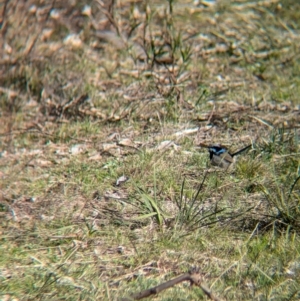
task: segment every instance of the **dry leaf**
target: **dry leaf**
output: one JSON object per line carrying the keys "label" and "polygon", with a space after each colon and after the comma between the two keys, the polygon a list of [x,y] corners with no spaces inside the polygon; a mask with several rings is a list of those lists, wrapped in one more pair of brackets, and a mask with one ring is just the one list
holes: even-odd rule
{"label": "dry leaf", "polygon": [[97,154],[91,155],[89,158],[90,161],[99,161],[103,158],[102,157],[98,152]]}
{"label": "dry leaf", "polygon": [[129,178],[123,175],[124,176],[119,177],[116,182],[116,186],[119,186],[127,181],[128,181]]}
{"label": "dry leaf", "polygon": [[102,146],[102,150],[104,151],[108,151],[112,149],[117,148],[117,145],[114,143],[104,143]]}
{"label": "dry leaf", "polygon": [[71,146],[69,150],[69,153],[73,155],[76,155],[82,153],[84,150],[85,152],[86,147],[85,145],[77,144],[72,146]]}
{"label": "dry leaf", "polygon": [[118,145],[123,146],[131,147],[135,148],[136,147],[134,142],[131,140],[127,138],[123,139],[118,142]]}

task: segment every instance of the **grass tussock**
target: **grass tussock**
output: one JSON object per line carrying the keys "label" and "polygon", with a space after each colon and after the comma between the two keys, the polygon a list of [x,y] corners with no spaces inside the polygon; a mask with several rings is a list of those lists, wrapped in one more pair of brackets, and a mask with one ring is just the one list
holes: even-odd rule
{"label": "grass tussock", "polygon": [[[0,6],[1,23],[0,96],[0,300],[120,300],[170,280],[197,267],[203,281],[214,295],[224,300],[299,300],[300,282],[300,209],[299,86],[300,7],[297,1],[160,1],[4,1]],[[251,149],[238,156],[236,162],[227,170],[211,166],[206,146],[217,143],[224,145],[232,152],[251,144]],[[203,289],[182,283],[158,294],[156,300],[204,300],[211,298]]]}

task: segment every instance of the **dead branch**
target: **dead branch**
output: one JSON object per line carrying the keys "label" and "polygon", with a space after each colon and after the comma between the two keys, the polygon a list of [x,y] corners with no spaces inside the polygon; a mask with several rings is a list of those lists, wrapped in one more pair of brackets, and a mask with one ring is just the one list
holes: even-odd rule
{"label": "dead branch", "polygon": [[197,269],[193,269],[188,273],[184,274],[178,277],[152,288],[136,293],[132,295],[128,298],[121,298],[120,301],[126,301],[139,300],[148,297],[152,295],[155,295],[184,281],[189,281],[191,286],[195,285],[201,288],[204,293],[212,300],[216,301],[220,301],[222,300],[215,296],[212,293],[205,284],[203,284],[202,278],[198,270]]}

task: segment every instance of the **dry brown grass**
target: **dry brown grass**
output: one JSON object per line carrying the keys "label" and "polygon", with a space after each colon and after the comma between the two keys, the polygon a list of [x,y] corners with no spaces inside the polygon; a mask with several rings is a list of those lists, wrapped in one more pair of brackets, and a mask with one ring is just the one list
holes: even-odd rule
{"label": "dry brown grass", "polygon": [[[0,74],[0,236],[0,284],[1,300],[63,299],[114,300],[159,284],[198,266],[205,281],[216,295],[229,300],[298,300],[300,287],[299,222],[299,87],[300,5],[294,1],[219,1],[210,5],[204,1],[153,2],[135,1],[31,1],[5,1],[0,6],[2,16]],[[254,147],[228,171],[210,168],[207,149],[196,146],[220,143],[234,151],[252,142]],[[157,300],[197,300],[207,298],[199,288],[190,289],[184,284],[157,295]],[[126,181],[116,184],[125,175]]]}

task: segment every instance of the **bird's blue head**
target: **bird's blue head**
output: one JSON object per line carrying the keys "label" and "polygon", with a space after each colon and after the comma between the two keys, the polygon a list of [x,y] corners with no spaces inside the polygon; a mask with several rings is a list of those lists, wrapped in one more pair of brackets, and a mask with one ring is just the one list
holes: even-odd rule
{"label": "bird's blue head", "polygon": [[210,155],[210,159],[212,159],[213,155],[217,156],[221,156],[220,155],[227,152],[228,150],[226,148],[219,146],[211,146],[208,148]]}

